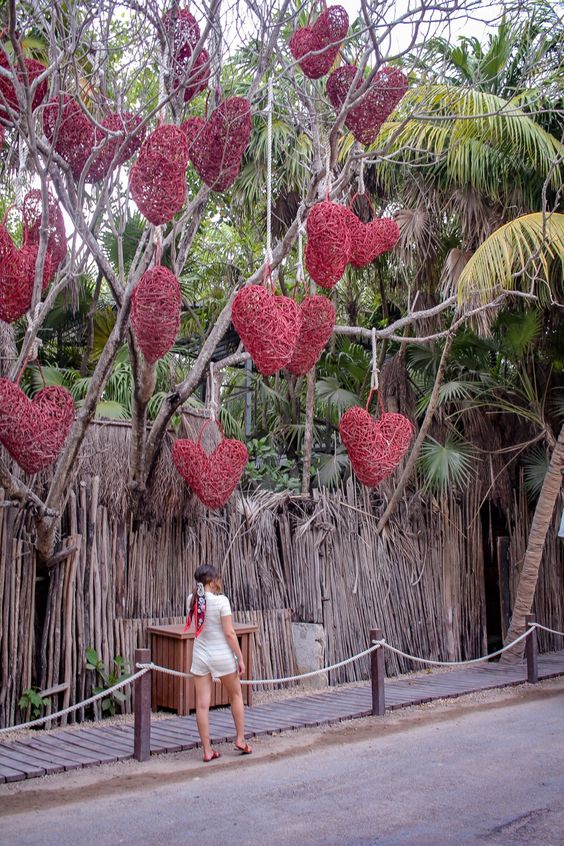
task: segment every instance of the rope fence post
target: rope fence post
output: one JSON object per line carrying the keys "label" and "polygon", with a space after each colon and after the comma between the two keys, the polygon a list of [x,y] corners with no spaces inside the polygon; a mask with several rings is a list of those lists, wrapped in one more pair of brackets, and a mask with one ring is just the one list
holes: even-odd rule
{"label": "rope fence post", "polygon": [[[371,662],[371,679],[372,701],[372,715],[383,716],[385,713],[385,697],[384,678],[385,674],[384,665],[384,652],[382,647],[373,651],[370,656]],[[383,639],[383,633],[380,628],[370,629],[370,646],[374,641]]]}
{"label": "rope fence post", "polygon": [[[151,717],[151,698],[152,672],[147,672],[134,682],[134,759],[141,762],[150,759]],[[150,650],[145,648],[135,650],[134,657],[134,666],[150,662]]]}
{"label": "rope fence post", "polygon": [[[526,640],[527,677],[528,683],[534,684],[538,683],[538,651],[537,630],[535,625]],[[536,614],[529,614],[525,616],[525,622],[527,627],[536,622]]]}

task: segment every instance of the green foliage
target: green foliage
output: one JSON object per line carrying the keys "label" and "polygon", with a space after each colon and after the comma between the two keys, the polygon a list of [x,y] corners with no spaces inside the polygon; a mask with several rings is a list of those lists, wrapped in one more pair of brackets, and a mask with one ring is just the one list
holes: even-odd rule
{"label": "green foliage", "polygon": [[525,487],[530,500],[536,500],[541,490],[550,463],[550,459],[546,449],[538,445],[528,451],[522,460]]}
{"label": "green foliage", "polygon": [[[89,647],[85,650],[86,668],[97,673],[102,683],[94,688],[94,694],[101,693],[127,678],[131,675],[128,665],[121,656],[116,656],[111,664],[110,668],[106,668],[103,661],[94,648]],[[127,699],[127,694],[120,690],[111,692],[108,697],[102,699],[102,713],[113,717],[119,707],[120,711],[123,704]]]}
{"label": "green foliage", "polygon": [[251,439],[247,444],[249,452],[249,463],[246,469],[243,484],[248,483],[250,487],[275,491],[288,491],[299,492],[301,484],[297,469],[285,456],[281,457],[277,449],[273,447],[269,437]]}
{"label": "green foliage", "polygon": [[418,463],[423,479],[423,489],[441,495],[445,495],[451,490],[464,487],[469,481],[475,470],[476,457],[472,446],[453,433],[448,433],[443,444],[431,437],[427,437],[422,447]]}
{"label": "green foliage", "polygon": [[31,687],[25,689],[22,693],[18,705],[21,711],[27,711],[29,715],[29,719],[34,720],[42,716],[44,707],[49,703],[48,699],[41,697],[38,687]]}

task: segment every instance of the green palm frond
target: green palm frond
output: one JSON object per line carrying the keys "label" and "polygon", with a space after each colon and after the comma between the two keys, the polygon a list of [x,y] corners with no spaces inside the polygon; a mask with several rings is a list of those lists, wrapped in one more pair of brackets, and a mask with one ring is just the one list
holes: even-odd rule
{"label": "green palm frond", "polygon": [[540,492],[550,463],[547,451],[541,446],[536,446],[529,451],[522,461],[524,474],[524,482],[527,493],[530,499],[535,500]]}
{"label": "green palm frond", "polygon": [[419,468],[423,476],[423,489],[437,494],[444,495],[450,490],[464,487],[470,481],[475,468],[476,458],[472,446],[454,434],[448,433],[443,445],[433,438],[427,437],[422,447],[418,462]]}
{"label": "green palm frond", "polygon": [[125,420],[130,418],[130,414],[129,410],[116,400],[102,400],[96,404],[96,410],[95,414],[96,418],[103,418],[117,420]]}
{"label": "green palm frond", "polygon": [[314,462],[314,473],[319,487],[323,487],[334,488],[338,486],[344,474],[350,468],[350,462],[344,446],[340,445],[333,453],[324,453],[317,456]]}
{"label": "green palm frond", "polygon": [[337,378],[332,376],[328,376],[316,382],[316,397],[320,404],[324,406],[330,403],[337,409],[342,412],[351,407],[360,403],[360,399],[358,395],[348,390],[342,386]]}
{"label": "green palm frond", "polygon": [[486,302],[503,292],[521,288],[529,291],[532,283],[541,297],[555,274],[564,267],[564,214],[553,214],[546,216],[541,213],[533,213],[515,219],[496,230],[475,252],[461,273],[458,284],[459,302]]}

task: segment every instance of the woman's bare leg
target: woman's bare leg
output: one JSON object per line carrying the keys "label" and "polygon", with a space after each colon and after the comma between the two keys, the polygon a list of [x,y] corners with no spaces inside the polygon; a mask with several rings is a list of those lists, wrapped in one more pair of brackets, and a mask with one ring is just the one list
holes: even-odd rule
{"label": "woman's bare leg", "polygon": [[221,677],[221,681],[225,688],[229,698],[231,709],[236,731],[236,745],[242,746],[245,745],[244,712],[244,705],[239,677],[237,672]]}
{"label": "woman's bare leg", "polygon": [[196,696],[196,720],[204,754],[204,758],[209,758],[212,754],[213,750],[210,742],[209,731],[209,709],[211,700],[212,688],[212,684],[211,673],[204,676],[193,676],[194,680]]}

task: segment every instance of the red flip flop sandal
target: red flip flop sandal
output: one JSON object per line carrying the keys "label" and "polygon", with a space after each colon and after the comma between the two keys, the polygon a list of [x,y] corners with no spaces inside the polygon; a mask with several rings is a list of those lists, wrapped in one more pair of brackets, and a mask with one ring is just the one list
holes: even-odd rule
{"label": "red flip flop sandal", "polygon": [[212,750],[211,756],[208,757],[204,756],[203,758],[203,762],[207,763],[213,760],[217,759],[221,757],[221,753],[220,752],[216,750]]}
{"label": "red flip flop sandal", "polygon": [[239,744],[235,744],[234,749],[244,755],[251,754],[252,754],[252,747],[248,744],[246,743],[242,746],[237,745]]}

